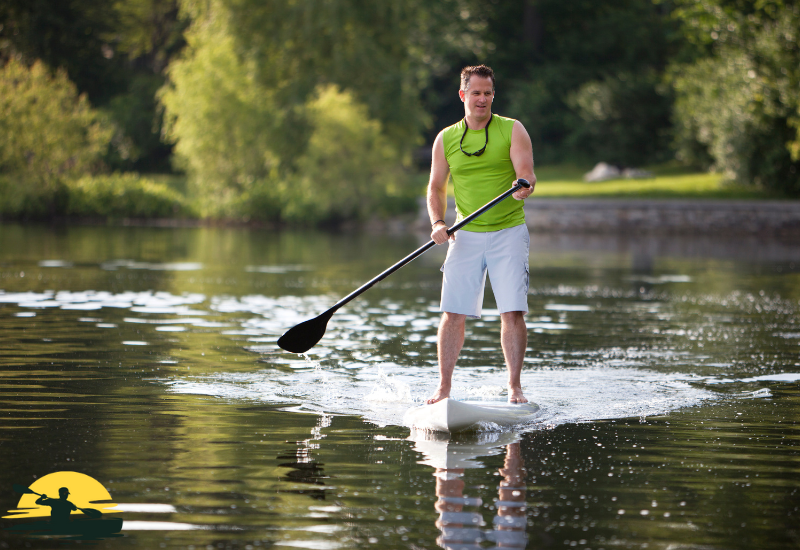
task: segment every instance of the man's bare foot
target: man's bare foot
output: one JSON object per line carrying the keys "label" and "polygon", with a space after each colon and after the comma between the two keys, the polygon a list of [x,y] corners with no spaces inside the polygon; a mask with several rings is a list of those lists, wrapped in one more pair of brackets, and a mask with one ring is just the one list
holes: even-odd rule
{"label": "man's bare foot", "polygon": [[509,388],[509,397],[508,399],[509,403],[514,403],[518,404],[527,403],[528,399],[524,396],[521,388]]}
{"label": "man's bare foot", "polygon": [[433,395],[427,400],[426,399],[426,404],[433,404],[446,398],[450,397],[450,392],[449,388],[445,388],[439,387]]}

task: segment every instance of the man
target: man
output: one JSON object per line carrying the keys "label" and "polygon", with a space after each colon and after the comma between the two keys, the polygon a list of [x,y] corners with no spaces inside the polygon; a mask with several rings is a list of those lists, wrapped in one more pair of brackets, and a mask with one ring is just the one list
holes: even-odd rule
{"label": "man", "polygon": [[53,499],[46,496],[48,495],[42,495],[34,502],[37,504],[51,507],[51,522],[55,524],[62,524],[69,523],[71,512],[79,509],[72,503],[66,499],[70,495],[68,488],[63,487],[59,489],[59,499]]}
{"label": "man", "polygon": [[[450,241],[444,266],[441,306],[442,316],[438,332],[439,387],[426,402],[433,403],[450,396],[452,374],[464,340],[466,317],[480,318],[487,269],[501,317],[501,343],[508,372],[508,400],[512,403],[527,403],[522,390],[520,376],[527,343],[527,331],[524,319],[527,309],[529,236],[525,222],[522,201],[532,193],[536,182],[530,136],[519,121],[492,114],[491,107],[495,92],[494,71],[484,65],[463,68],[461,75],[460,98],[464,104],[465,116],[463,120],[439,133],[433,145],[432,164],[427,196],[428,211],[432,226],[431,237],[438,245]],[[444,220],[448,178],[452,175],[458,221],[512,186],[519,177],[532,183],[529,189],[521,189],[512,195],[517,201],[503,201],[449,238]]]}

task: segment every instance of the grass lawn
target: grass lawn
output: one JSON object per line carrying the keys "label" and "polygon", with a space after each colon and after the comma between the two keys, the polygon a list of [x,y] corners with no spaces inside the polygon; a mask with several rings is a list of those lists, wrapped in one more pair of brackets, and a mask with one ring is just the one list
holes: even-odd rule
{"label": "grass lawn", "polygon": [[539,198],[632,198],[695,199],[772,199],[780,197],[757,188],[724,182],[720,174],[697,172],[672,164],[668,164],[645,168],[654,174],[654,178],[644,179],[619,179],[593,183],[583,182],[583,175],[592,168],[562,164],[560,165],[542,165],[536,167],[537,182],[535,194]]}

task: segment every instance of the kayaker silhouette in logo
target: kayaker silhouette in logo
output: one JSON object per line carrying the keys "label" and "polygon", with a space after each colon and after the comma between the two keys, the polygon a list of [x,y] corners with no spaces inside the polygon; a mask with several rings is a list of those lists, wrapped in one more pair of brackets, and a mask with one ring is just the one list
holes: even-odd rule
{"label": "kayaker silhouette in logo", "polygon": [[[11,510],[2,519],[12,519],[16,523],[3,530],[21,532],[28,536],[51,536],[67,538],[74,540],[97,540],[124,536],[120,533],[123,521],[109,493],[101,483],[87,475],[78,472],[62,471],[52,473],[36,479],[30,486],[14,484],[12,489],[21,496],[16,509]],[[48,497],[58,493],[58,498]]]}
{"label": "kayaker silhouette in logo", "polygon": [[35,502],[38,505],[50,506],[51,510],[50,518],[52,524],[64,524],[69,523],[71,512],[78,510],[78,507],[67,499],[70,493],[67,487],[63,487],[59,489],[59,499],[48,498],[46,494],[41,495]]}

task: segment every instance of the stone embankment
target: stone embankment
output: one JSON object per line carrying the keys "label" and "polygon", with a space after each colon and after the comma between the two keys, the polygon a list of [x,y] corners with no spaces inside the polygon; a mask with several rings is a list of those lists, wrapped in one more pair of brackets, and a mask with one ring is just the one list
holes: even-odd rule
{"label": "stone embankment", "polygon": [[[800,201],[695,200],[587,199],[533,199],[526,200],[525,209],[527,224],[532,231],[539,232],[610,233],[636,232],[641,233],[710,234],[723,233],[727,234],[800,235]],[[424,199],[421,203],[419,223],[422,228],[429,224]],[[454,201],[450,197],[446,220],[449,226],[455,220]]]}

